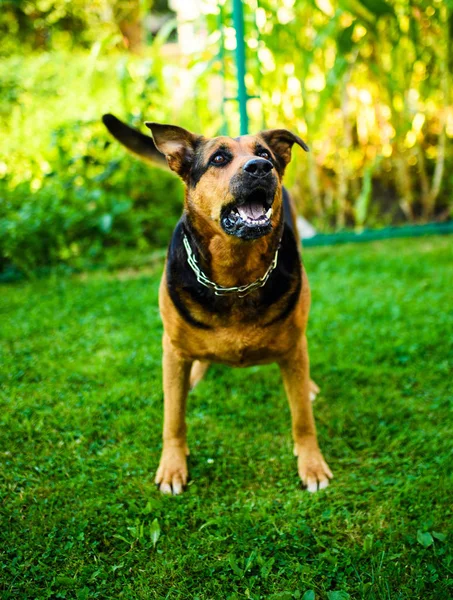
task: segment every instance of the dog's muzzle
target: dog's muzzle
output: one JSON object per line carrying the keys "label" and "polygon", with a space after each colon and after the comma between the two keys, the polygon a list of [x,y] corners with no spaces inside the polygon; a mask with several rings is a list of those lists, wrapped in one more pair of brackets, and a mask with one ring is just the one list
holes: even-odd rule
{"label": "dog's muzzle", "polygon": [[265,235],[271,231],[272,206],[277,186],[277,181],[273,171],[273,166],[271,162],[264,159],[256,158],[248,161],[242,168],[242,172],[231,181],[230,189],[235,200],[222,209],[220,222],[222,227],[227,234],[234,235],[245,240],[256,239]]}

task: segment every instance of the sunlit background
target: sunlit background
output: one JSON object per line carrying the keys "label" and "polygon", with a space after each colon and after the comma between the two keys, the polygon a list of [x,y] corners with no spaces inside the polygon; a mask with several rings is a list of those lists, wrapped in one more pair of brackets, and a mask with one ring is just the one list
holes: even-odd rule
{"label": "sunlit background", "polygon": [[[172,175],[140,164],[110,138],[99,119],[107,111],[140,128],[146,119],[178,124],[208,136],[240,133],[235,56],[236,40],[231,1],[202,0],[94,0],[3,1],[0,16],[0,112],[2,139],[0,154],[0,273],[31,273],[35,268],[63,263],[77,269],[130,249],[136,257],[165,246],[181,208],[182,188]],[[264,127],[287,127],[302,136],[313,150],[307,156],[297,149],[286,180],[302,212],[321,232],[451,219],[453,207],[453,135],[452,72],[453,2],[416,0],[245,0],[244,11],[249,128],[252,133]]]}

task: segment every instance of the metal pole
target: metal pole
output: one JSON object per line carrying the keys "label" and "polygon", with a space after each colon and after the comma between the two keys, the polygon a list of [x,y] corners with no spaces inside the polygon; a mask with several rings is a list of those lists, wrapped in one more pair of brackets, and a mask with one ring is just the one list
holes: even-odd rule
{"label": "metal pole", "polygon": [[238,87],[238,97],[240,117],[240,135],[246,135],[248,132],[248,126],[247,103],[248,98],[245,83],[245,54],[244,31],[244,20],[242,0],[233,0],[233,21],[236,32],[236,60]]}
{"label": "metal pole", "polygon": [[227,122],[225,106],[226,100],[226,81],[225,58],[225,41],[223,21],[223,6],[219,1],[218,5],[219,9],[218,22],[218,26],[220,33],[220,40],[219,57],[221,65],[222,93],[222,101],[221,108],[222,124],[220,132],[221,135],[226,136],[228,135],[228,122]]}

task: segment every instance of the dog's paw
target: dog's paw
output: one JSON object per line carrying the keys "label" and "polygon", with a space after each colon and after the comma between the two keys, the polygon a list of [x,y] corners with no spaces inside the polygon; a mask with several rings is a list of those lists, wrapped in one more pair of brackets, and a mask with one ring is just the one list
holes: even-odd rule
{"label": "dog's paw", "polygon": [[209,367],[210,363],[205,361],[200,361],[196,360],[193,364],[191,369],[190,376],[190,381],[189,385],[190,389],[192,391],[201,380],[204,376]]}
{"label": "dog's paw", "polygon": [[312,493],[327,487],[333,475],[330,469],[325,461],[319,448],[315,448],[304,445],[296,444],[294,452],[298,460],[298,472],[304,487],[308,491]]}
{"label": "dog's paw", "polygon": [[163,494],[178,495],[182,493],[188,477],[187,462],[186,455],[188,452],[185,448],[179,447],[171,447],[169,448],[164,448],[156,475],[155,482]]}
{"label": "dog's paw", "polygon": [[314,402],[317,396],[320,392],[320,389],[318,385],[312,380],[310,380],[309,387],[309,392],[310,402]]}

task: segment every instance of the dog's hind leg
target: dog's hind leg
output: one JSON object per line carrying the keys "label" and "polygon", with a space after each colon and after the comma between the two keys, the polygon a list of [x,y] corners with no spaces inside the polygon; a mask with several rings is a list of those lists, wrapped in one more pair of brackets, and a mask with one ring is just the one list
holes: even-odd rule
{"label": "dog's hind leg", "polygon": [[210,363],[206,361],[200,361],[196,360],[193,364],[191,369],[190,376],[190,390],[193,390],[197,384],[201,381],[209,367]]}
{"label": "dog's hind leg", "polygon": [[290,407],[292,422],[292,428],[294,443],[294,453],[298,458],[298,472],[303,484],[309,492],[314,492],[327,486],[332,474],[319,449],[310,395],[309,361],[306,338],[303,336],[293,352],[280,364],[282,376]]}
{"label": "dog's hind leg", "polygon": [[155,482],[159,487],[161,492],[165,494],[180,494],[187,482],[188,473],[186,457],[189,453],[187,444],[185,415],[190,373],[192,362],[183,358],[175,349],[166,335],[164,333],[163,344],[163,373],[164,407],[163,446],[160,463],[156,475]]}

